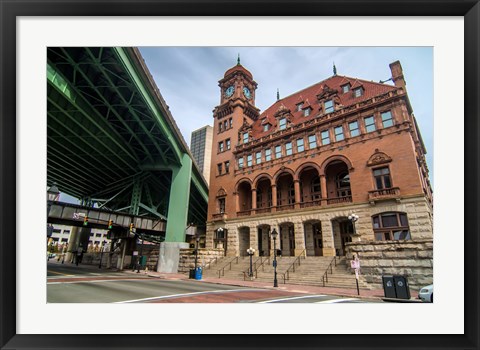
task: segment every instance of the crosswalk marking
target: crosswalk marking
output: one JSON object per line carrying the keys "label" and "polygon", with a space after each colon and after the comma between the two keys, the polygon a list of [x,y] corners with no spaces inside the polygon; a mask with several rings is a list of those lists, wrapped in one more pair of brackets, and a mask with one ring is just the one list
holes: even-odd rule
{"label": "crosswalk marking", "polygon": [[351,301],[356,301],[359,299],[351,298],[341,298],[343,299],[338,299],[328,300],[316,302],[315,303],[327,304],[334,303],[341,303]]}
{"label": "crosswalk marking", "polygon": [[243,289],[221,290],[205,291],[188,293],[176,294],[161,296],[146,298],[116,302],[114,303],[130,303],[139,302],[158,299],[174,298],[197,295],[205,294],[224,293],[244,291],[263,291],[263,289],[254,288],[248,289],[250,288],[243,288]]}
{"label": "crosswalk marking", "polygon": [[290,297],[286,298],[269,300],[259,302],[257,302],[261,304],[266,303],[273,303],[283,301],[285,301],[299,299],[313,298],[320,297],[324,297],[327,295],[310,295],[306,296]]}

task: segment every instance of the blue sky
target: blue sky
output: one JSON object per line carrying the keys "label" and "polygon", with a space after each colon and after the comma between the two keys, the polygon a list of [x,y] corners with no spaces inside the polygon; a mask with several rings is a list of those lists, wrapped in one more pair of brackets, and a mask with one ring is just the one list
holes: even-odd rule
{"label": "blue sky", "polygon": [[226,70],[237,64],[237,57],[240,53],[241,64],[251,72],[258,85],[256,93],[256,105],[262,112],[276,101],[277,87],[280,92],[280,97],[284,97],[327,78],[333,75],[333,62],[337,69],[337,74],[374,81],[386,80],[392,76],[388,65],[398,59],[402,65],[407,86],[407,90],[427,151],[427,162],[430,172],[430,178],[433,183],[433,49],[429,47],[161,47],[147,47],[140,50],[150,71],[187,143],[189,145],[191,132],[205,125],[213,125],[212,109],[220,103],[220,90],[218,83]]}
{"label": "blue sky", "polygon": [[[213,125],[212,109],[220,103],[220,89],[217,82],[223,77],[226,70],[236,65],[238,54],[240,54],[241,64],[251,72],[258,85],[256,93],[256,105],[262,112],[276,101],[277,88],[281,97],[284,97],[327,78],[333,75],[333,62],[337,69],[337,74],[361,79],[377,81],[389,79],[391,75],[389,64],[399,59],[402,65],[407,86],[407,90],[427,151],[427,162],[430,172],[430,179],[433,184],[433,47],[427,47],[141,47],[140,51],[187,144],[190,144],[191,132],[206,125]],[[60,200],[67,200],[64,195]]]}

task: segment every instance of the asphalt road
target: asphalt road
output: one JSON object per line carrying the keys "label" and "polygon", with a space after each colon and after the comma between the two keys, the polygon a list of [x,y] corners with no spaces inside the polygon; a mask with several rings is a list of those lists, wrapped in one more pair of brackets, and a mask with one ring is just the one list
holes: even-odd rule
{"label": "asphalt road", "polygon": [[335,297],[330,295],[312,295],[282,290],[242,287],[210,283],[192,280],[176,280],[151,277],[140,274],[127,273],[104,269],[88,265],[82,265],[76,266],[70,263],[60,264],[56,262],[47,262],[47,303],[54,303],[321,303],[366,302],[360,299]]}

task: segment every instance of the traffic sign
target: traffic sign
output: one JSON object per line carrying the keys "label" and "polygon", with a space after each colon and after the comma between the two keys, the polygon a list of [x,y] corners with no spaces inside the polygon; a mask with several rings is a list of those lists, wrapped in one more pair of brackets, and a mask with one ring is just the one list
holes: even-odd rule
{"label": "traffic sign", "polygon": [[84,218],[85,217],[85,213],[79,213],[77,212],[73,214],[73,218],[76,219]]}

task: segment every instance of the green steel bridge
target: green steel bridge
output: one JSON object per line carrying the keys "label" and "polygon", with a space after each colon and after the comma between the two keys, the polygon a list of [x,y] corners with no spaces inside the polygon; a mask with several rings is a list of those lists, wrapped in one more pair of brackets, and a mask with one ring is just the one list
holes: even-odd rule
{"label": "green steel bridge", "polygon": [[137,48],[109,47],[49,47],[47,54],[47,185],[57,184],[61,191],[81,200],[81,206],[98,208],[107,212],[125,213],[137,217],[143,216],[157,218],[167,222],[163,239],[167,242],[185,242],[185,232],[187,225],[205,226],[208,200],[208,188],[173,118]]}

